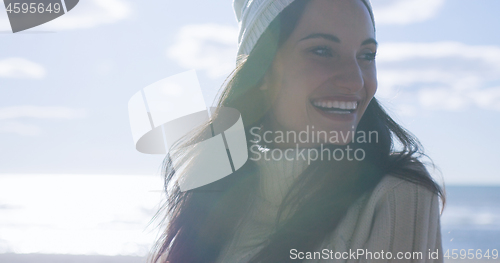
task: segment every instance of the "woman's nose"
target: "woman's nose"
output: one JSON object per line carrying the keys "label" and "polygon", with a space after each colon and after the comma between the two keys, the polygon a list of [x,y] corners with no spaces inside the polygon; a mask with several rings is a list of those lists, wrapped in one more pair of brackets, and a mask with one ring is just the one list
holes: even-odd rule
{"label": "woman's nose", "polygon": [[354,58],[348,58],[350,59],[345,59],[341,61],[336,68],[334,75],[334,82],[335,86],[340,92],[348,94],[355,94],[364,87],[364,83],[362,71],[356,59]]}

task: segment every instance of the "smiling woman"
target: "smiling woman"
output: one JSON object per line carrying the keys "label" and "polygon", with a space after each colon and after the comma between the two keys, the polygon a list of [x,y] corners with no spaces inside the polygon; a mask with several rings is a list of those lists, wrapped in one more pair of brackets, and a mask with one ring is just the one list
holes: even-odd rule
{"label": "smiling woman", "polygon": [[[362,0],[257,0],[251,1],[235,0],[234,6],[240,29],[237,67],[222,91],[213,118],[200,128],[199,132],[179,143],[165,161],[165,186],[169,199],[164,208],[167,227],[150,262],[297,262],[388,262],[392,260],[427,262],[443,262],[442,256],[438,197],[443,195],[441,189],[432,179],[420,159],[423,155],[417,139],[388,116],[374,97],[377,87],[375,59],[377,48],[373,16],[369,2]],[[305,160],[289,158],[282,154],[280,158],[252,158],[240,169],[219,181],[182,193],[177,180],[185,172],[173,170],[172,161],[191,153],[182,147],[211,129],[211,124],[221,118],[218,113],[222,107],[233,107],[241,113],[247,135],[266,139],[248,140],[248,149],[257,149],[262,152],[279,150],[297,156],[303,151],[321,153],[338,151],[346,148],[363,150],[363,158],[354,161],[343,158]],[[326,136],[318,136],[316,140],[283,141],[276,137],[285,134],[298,134],[311,128],[318,134],[345,134],[345,140],[333,141]],[[352,137],[361,134],[377,134],[377,139],[370,143]]]}

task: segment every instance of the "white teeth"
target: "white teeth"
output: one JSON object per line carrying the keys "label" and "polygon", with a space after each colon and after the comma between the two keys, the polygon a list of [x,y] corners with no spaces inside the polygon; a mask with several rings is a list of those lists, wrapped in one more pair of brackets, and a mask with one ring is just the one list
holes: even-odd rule
{"label": "white teeth", "polygon": [[319,101],[318,99],[317,101],[313,101],[313,105],[324,108],[335,108],[345,110],[354,110],[357,108],[358,104],[356,101],[335,101],[327,100],[329,101],[323,100]]}
{"label": "white teeth", "polygon": [[340,109],[347,109],[346,104],[346,102],[345,101],[341,101],[340,104]]}
{"label": "white teeth", "polygon": [[355,102],[347,102],[346,105],[348,109],[355,109]]}
{"label": "white teeth", "polygon": [[351,109],[351,102],[346,102],[346,109]]}

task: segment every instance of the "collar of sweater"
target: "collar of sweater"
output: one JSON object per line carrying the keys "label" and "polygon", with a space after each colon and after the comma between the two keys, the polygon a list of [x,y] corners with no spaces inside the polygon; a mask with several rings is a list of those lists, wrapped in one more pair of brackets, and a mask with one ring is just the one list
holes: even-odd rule
{"label": "collar of sweater", "polygon": [[260,158],[254,160],[259,172],[259,182],[258,195],[271,204],[277,207],[279,206],[297,177],[307,168],[308,164],[307,159],[301,158],[297,158],[297,148],[283,149],[271,149],[263,147],[259,147],[261,154]]}

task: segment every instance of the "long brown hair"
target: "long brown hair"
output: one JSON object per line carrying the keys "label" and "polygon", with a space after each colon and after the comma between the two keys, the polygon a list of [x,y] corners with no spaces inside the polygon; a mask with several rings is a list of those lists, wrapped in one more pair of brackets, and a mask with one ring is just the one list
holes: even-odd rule
{"label": "long brown hair", "polygon": [[[444,198],[442,190],[432,179],[419,159],[424,156],[421,145],[414,136],[394,121],[374,98],[370,103],[358,126],[357,131],[377,131],[379,138],[378,143],[360,145],[356,142],[351,143],[352,148],[364,148],[367,157],[361,162],[335,161],[315,161],[305,169],[289,191],[281,205],[276,222],[275,232],[263,243],[264,247],[249,262],[286,262],[289,258],[289,250],[293,248],[303,251],[312,251],[335,229],[352,203],[362,195],[372,190],[385,175],[389,174],[424,186]],[[215,262],[224,247],[230,240],[238,222],[250,204],[251,195],[258,183],[258,175],[253,162],[249,161],[234,173],[220,180],[196,189],[184,192],[180,191],[176,179],[178,175],[171,164],[183,149],[180,142],[164,161],[166,203],[156,216],[163,216],[163,225],[166,229],[157,242],[154,253],[150,257],[151,262],[189,263],[202,262]],[[300,18],[308,0],[297,0],[288,6],[270,25],[260,38],[250,55],[239,57],[239,64],[224,86],[216,105],[218,109],[222,107],[233,107],[241,112],[248,138],[249,128],[260,124],[269,109],[273,96],[263,94],[258,88],[272,63],[277,50],[290,35]],[[218,112],[214,113],[210,121],[201,126],[198,131],[185,138],[185,144],[194,141],[217,120]],[[282,215],[285,210],[295,212],[285,219]],[[332,151],[340,146],[328,145]],[[371,16],[373,22],[373,15],[368,7]]]}

